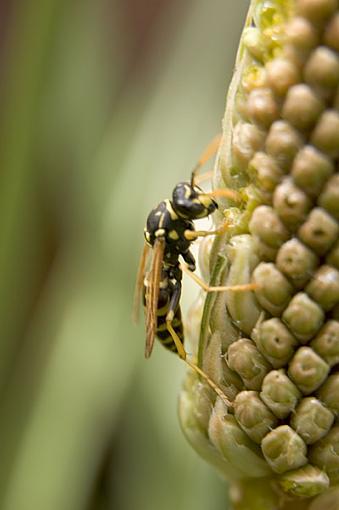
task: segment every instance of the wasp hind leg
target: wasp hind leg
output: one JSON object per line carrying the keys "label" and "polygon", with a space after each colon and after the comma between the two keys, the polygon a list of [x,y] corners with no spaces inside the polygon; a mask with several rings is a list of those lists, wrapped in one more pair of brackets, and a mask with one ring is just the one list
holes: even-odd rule
{"label": "wasp hind leg", "polygon": [[232,407],[232,403],[226,396],[222,390],[202,369],[192,361],[188,359],[187,354],[185,350],[181,340],[175,331],[173,327],[170,319],[166,320],[167,328],[174,342],[180,358],[192,369],[207,382],[207,383],[223,401],[227,407]]}
{"label": "wasp hind leg", "polygon": [[182,273],[180,271],[180,280],[176,281],[173,291],[166,316],[166,326],[175,344],[179,357],[186,361],[186,352],[184,348],[183,344],[180,338],[176,332],[173,326],[173,322],[179,303],[181,295],[181,277]]}
{"label": "wasp hind leg", "polygon": [[232,407],[232,404],[218,385],[198,366],[187,358],[187,354],[180,338],[176,332],[173,326],[173,322],[176,310],[179,302],[181,291],[181,283],[177,282],[169,307],[169,309],[166,318],[166,326],[172,338],[179,356],[184,362],[208,383],[208,384],[223,401],[227,407]]}

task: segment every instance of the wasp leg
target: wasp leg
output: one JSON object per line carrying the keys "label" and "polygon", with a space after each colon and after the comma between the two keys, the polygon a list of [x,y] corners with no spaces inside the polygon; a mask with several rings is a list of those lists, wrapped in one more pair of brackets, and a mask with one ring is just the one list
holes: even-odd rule
{"label": "wasp leg", "polygon": [[181,340],[175,331],[172,325],[173,320],[180,300],[181,294],[181,281],[177,280],[175,284],[172,296],[169,305],[168,311],[166,317],[166,326],[171,335],[173,340],[175,344],[180,358],[186,361],[186,352],[184,348],[183,344]]}
{"label": "wasp leg", "polygon": [[203,230],[198,231],[190,230],[185,230],[184,235],[185,238],[190,241],[193,241],[200,237],[206,237],[212,235],[219,235],[225,233],[228,227],[230,226],[229,223],[225,222],[218,228],[214,230],[207,231]]}
{"label": "wasp leg", "polygon": [[227,407],[232,407],[232,403],[226,396],[219,386],[197,365],[188,359],[186,352],[180,339],[174,330],[171,324],[171,321],[167,321],[167,327],[174,341],[178,351],[180,357],[186,364],[200,375],[208,384],[223,401]]}
{"label": "wasp leg", "polygon": [[186,264],[181,264],[180,266],[181,270],[191,277],[199,286],[207,292],[214,292],[233,291],[238,292],[254,290],[258,288],[258,284],[252,283],[235,285],[231,286],[210,286],[207,284],[188,268]]}
{"label": "wasp leg", "polygon": [[180,299],[181,291],[181,282],[177,281],[175,285],[174,291],[171,299],[168,312],[166,318],[166,326],[175,344],[179,356],[183,361],[200,375],[209,385],[223,401],[227,407],[231,407],[232,404],[218,385],[212,381],[206,373],[199,367],[194,363],[187,358],[187,354],[184,347],[182,342],[172,325],[175,313]]}
{"label": "wasp leg", "polygon": [[187,359],[184,361],[205,380],[208,384],[222,400],[228,408],[233,407],[233,403],[227,398],[225,394],[222,390],[202,369],[194,363]]}
{"label": "wasp leg", "polygon": [[170,333],[175,344],[180,357],[186,364],[200,375],[223,401],[227,407],[232,407],[232,403],[226,396],[219,386],[213,381],[210,378],[200,367],[191,361],[187,358],[187,354],[181,341],[171,324],[172,320],[167,318],[166,322],[167,328]]}
{"label": "wasp leg", "polygon": [[196,263],[195,258],[189,249],[186,252],[182,253],[182,256],[186,263],[190,271],[195,271],[196,267]]}
{"label": "wasp leg", "polygon": [[218,150],[221,141],[222,135],[218,134],[209,144],[201,155],[197,163],[193,169],[191,176],[191,183],[192,187],[195,186],[196,182],[196,175],[199,170],[209,159],[215,155]]}

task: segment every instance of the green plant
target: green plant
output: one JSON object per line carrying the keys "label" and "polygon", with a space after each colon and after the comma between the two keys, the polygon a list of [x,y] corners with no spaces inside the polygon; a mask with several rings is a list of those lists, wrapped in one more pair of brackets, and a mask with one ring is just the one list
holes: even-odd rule
{"label": "green plant", "polygon": [[228,220],[231,226],[226,235],[201,248],[202,271],[213,285],[230,285],[256,282],[255,292],[209,294],[202,309],[200,300],[191,311],[191,342],[196,345],[199,364],[222,389],[233,404],[228,408],[193,374],[188,375],[180,401],[180,415],[183,431],[193,447],[227,479],[231,480],[231,495],[235,509],[307,508],[317,510],[328,504],[339,509],[336,485],[339,479],[338,428],[335,421],[339,411],[339,376],[336,371],[339,355],[339,181],[337,164],[339,153],[339,13],[337,0],[254,0],[251,4],[238,55],[234,77],[228,95],[223,128],[223,136],[214,172],[214,186],[238,189],[244,197],[243,207],[225,200],[218,221]]}

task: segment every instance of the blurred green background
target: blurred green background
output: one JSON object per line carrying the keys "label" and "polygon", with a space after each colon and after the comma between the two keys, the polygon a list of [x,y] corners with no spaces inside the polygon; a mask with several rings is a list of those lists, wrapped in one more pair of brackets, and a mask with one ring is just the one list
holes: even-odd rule
{"label": "blurred green background", "polygon": [[[179,360],[157,344],[151,361],[144,362],[144,327],[131,324],[131,303],[144,222],[148,211],[170,193],[175,183],[189,176],[189,172],[204,146],[221,128],[225,97],[249,0],[48,0],[1,0],[0,5],[0,381],[0,509],[5,510],[170,510],[223,510],[227,508],[227,485],[193,452],[180,432],[176,410],[177,398],[185,368]],[[183,300],[185,310],[197,291],[185,285]]]}

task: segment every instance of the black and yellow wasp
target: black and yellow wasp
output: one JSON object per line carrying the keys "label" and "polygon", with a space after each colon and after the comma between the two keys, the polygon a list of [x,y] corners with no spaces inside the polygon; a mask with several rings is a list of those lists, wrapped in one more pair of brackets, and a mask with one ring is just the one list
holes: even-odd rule
{"label": "black and yellow wasp", "polygon": [[[189,274],[207,291],[240,290],[250,290],[251,285],[232,287],[210,287],[206,285],[194,274],[195,268],[195,260],[190,248],[192,242],[198,238],[221,233],[225,231],[227,224],[213,231],[195,230],[193,221],[209,216],[219,207],[213,197],[221,194],[239,201],[239,196],[236,192],[229,190],[218,190],[208,193],[203,191],[196,183],[196,174],[199,168],[212,156],[219,144],[219,137],[208,146],[193,170],[190,181],[177,184],[173,191],[171,199],[166,199],[159,203],[157,207],[152,210],[148,216],[144,232],[145,242],[143,251],[140,261],[136,286],[135,303],[135,317],[137,313],[142,292],[145,309],[146,319],[146,338],[145,355],[147,359],[151,355],[156,335],[166,348],[176,353],[204,378],[222,398],[226,398],[222,391],[198,366],[188,359],[184,347],[184,336],[180,305],[182,275],[184,270]],[[152,259],[150,271],[146,274],[147,261],[151,253]]]}

